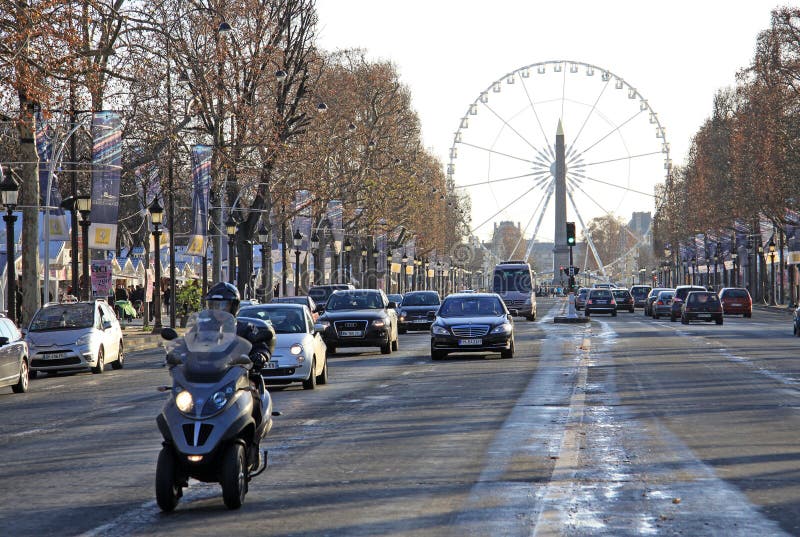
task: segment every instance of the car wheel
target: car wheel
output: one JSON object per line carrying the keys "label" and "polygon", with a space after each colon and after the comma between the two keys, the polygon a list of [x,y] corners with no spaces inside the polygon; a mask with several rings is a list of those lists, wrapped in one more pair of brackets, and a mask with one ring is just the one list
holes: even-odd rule
{"label": "car wheel", "polygon": [[447,353],[443,351],[433,350],[432,348],[431,353],[431,359],[435,361],[441,360],[445,358],[447,355]]}
{"label": "car wheel", "polygon": [[102,374],[104,370],[104,352],[103,347],[100,347],[98,353],[96,366],[91,369],[93,374]]}
{"label": "car wheel", "polygon": [[716,324],[718,325],[722,325],[723,323],[723,318],[720,318],[716,320]]}
{"label": "car wheel", "polygon": [[398,328],[398,334],[405,334],[407,333],[407,329],[405,328]]}
{"label": "car wheel", "polygon": [[753,313],[747,313],[743,315],[745,316],[743,317],[747,318],[751,318],[752,314]]}
{"label": "car wheel", "polygon": [[13,393],[24,393],[28,391],[29,385],[29,370],[28,366],[27,359],[23,358],[20,365],[19,378],[18,382],[12,386]]}
{"label": "car wheel", "polygon": [[612,317],[616,317],[617,316],[617,312],[615,309],[613,312],[612,310],[612,314],[611,312]]}
{"label": "car wheel", "polygon": [[122,369],[124,366],[124,352],[123,343],[121,340],[119,344],[119,349],[118,356],[116,361],[112,362],[112,368],[116,370]]}
{"label": "car wheel", "polygon": [[399,350],[399,339],[395,339],[392,343],[392,351],[396,351],[395,352]]}
{"label": "car wheel", "polygon": [[316,388],[317,380],[317,376],[315,375],[316,365],[316,359],[312,360],[309,377],[303,381],[302,385],[305,390],[312,390]]}
{"label": "car wheel", "polygon": [[328,355],[335,355],[336,353],[336,347],[334,346],[327,346],[326,353]]}
{"label": "car wheel", "polygon": [[587,310],[585,310],[585,317],[590,317],[590,312],[587,308]]}
{"label": "car wheel", "polygon": [[676,321],[676,317],[672,314],[670,314],[670,320],[671,322],[675,322]]}
{"label": "car wheel", "polygon": [[29,367],[29,379],[33,379],[37,378],[38,374],[38,371],[34,370],[31,370]]}
{"label": "car wheel", "polygon": [[633,307],[632,306],[629,310],[630,313],[634,313],[635,308]]}
{"label": "car wheel", "polygon": [[658,313],[654,313],[652,317],[654,320],[658,320],[659,319],[659,315]]}
{"label": "car wheel", "polygon": [[505,359],[509,359],[513,358],[515,349],[514,346],[514,341],[512,338],[511,343],[509,349],[501,351],[501,358]]}
{"label": "car wheel", "polygon": [[325,360],[325,361],[322,372],[321,373],[317,378],[317,384],[320,385],[324,385],[328,383],[328,375],[327,360]]}
{"label": "car wheel", "polygon": [[684,316],[681,316],[681,323],[684,324],[689,324],[689,323],[688,319]]}
{"label": "car wheel", "polygon": [[244,449],[239,443],[233,443],[228,447],[223,456],[221,472],[221,482],[224,504],[229,509],[239,509],[243,503],[247,489],[247,480]]}
{"label": "car wheel", "polygon": [[166,447],[162,447],[158,457],[156,472],[155,488],[157,504],[162,511],[171,512],[175,509],[182,494],[181,487],[177,481],[177,462],[171,448]]}
{"label": "car wheel", "polygon": [[392,353],[392,344],[391,339],[387,336],[387,341],[385,345],[380,346],[381,354],[387,355]]}

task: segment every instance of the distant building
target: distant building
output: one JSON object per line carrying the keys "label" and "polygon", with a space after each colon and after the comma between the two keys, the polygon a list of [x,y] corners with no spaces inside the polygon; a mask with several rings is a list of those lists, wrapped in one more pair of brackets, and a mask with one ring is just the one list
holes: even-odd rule
{"label": "distant building", "polygon": [[652,221],[651,212],[633,212],[631,219],[628,224],[628,228],[639,237],[644,238],[646,242],[650,243],[650,228]]}

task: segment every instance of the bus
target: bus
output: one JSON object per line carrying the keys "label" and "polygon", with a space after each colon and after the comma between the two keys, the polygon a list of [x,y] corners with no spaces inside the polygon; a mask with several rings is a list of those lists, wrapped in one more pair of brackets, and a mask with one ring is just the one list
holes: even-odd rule
{"label": "bus", "polygon": [[510,260],[497,264],[494,269],[493,280],[493,291],[501,296],[506,306],[512,314],[522,316],[531,321],[536,320],[536,300],[533,274],[529,264],[520,260]]}

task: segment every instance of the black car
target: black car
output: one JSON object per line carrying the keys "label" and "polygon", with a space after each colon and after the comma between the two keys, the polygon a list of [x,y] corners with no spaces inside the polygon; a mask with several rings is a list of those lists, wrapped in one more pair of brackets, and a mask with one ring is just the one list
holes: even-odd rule
{"label": "black car", "polygon": [[10,319],[0,316],[0,386],[11,386],[14,393],[23,393],[28,391],[30,374],[28,347],[19,331]]}
{"label": "black car", "polygon": [[404,333],[408,330],[428,330],[433,322],[429,317],[429,312],[434,312],[438,309],[441,302],[438,292],[434,291],[414,291],[406,293],[403,297],[403,302],[400,307],[398,315],[399,325],[399,333]]}
{"label": "black car", "polygon": [[723,311],[722,304],[717,295],[711,291],[690,291],[683,302],[681,310],[681,323],[686,324],[693,320],[705,321],[709,322],[714,321],[718,325],[723,325]]}
{"label": "black car", "polygon": [[382,290],[366,289],[362,290],[337,290],[328,298],[325,310],[316,323],[326,345],[328,354],[335,354],[337,347],[380,347],[382,354],[388,354],[398,349],[398,325],[395,304],[388,299]]}
{"label": "black car", "polygon": [[336,290],[353,290],[354,286],[350,284],[328,284],[324,285],[315,285],[310,287],[307,294],[312,298],[320,310],[324,310],[328,299]]}
{"label": "black car", "polygon": [[630,291],[634,299],[634,308],[644,308],[649,294],[652,289],[652,287],[648,285],[631,285]]}
{"label": "black car", "polygon": [[584,309],[586,318],[588,317],[593,313],[609,313],[613,316],[617,315],[616,301],[611,288],[593,288],[589,291]]}
{"label": "black car", "polygon": [[616,307],[617,311],[622,310],[626,310],[632,313],[634,312],[634,298],[632,294],[628,289],[621,288],[611,289],[616,303]]}
{"label": "black car", "polygon": [[499,295],[492,293],[470,293],[466,294],[453,294],[446,297],[435,315],[435,319],[431,326],[431,360],[439,360],[454,352],[499,352],[502,358],[514,358],[514,329],[513,318]]}
{"label": "black car", "polygon": [[688,285],[675,287],[675,294],[672,301],[670,315],[670,320],[673,322],[682,317],[682,306],[687,297],[690,292],[699,291],[706,291],[705,287]]}

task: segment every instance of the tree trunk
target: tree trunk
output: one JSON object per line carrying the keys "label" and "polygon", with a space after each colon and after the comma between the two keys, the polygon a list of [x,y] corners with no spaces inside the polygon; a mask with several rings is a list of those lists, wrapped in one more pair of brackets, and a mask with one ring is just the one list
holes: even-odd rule
{"label": "tree trunk", "polygon": [[33,117],[33,104],[20,98],[21,109],[25,111],[25,116],[19,124],[20,145],[22,166],[20,173],[21,180],[19,201],[22,208],[22,231],[21,235],[22,261],[21,281],[22,303],[22,320],[20,324],[29,322],[41,305],[41,290],[38,267],[39,263],[39,237],[38,212],[40,192],[39,190],[38,157],[35,147]]}

